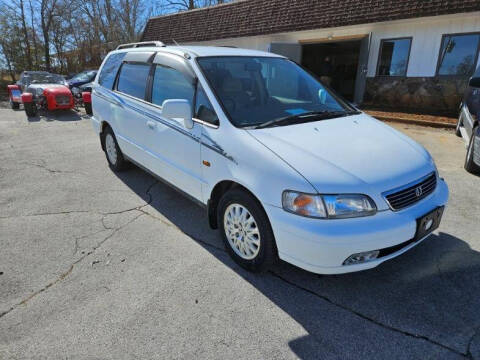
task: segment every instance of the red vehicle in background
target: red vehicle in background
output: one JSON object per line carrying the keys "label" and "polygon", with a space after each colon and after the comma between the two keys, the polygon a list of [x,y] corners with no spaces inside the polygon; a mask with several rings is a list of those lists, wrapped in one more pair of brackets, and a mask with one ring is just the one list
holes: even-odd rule
{"label": "red vehicle in background", "polygon": [[[8,85],[8,92],[12,109],[18,109],[20,104],[23,103],[25,111],[28,117],[32,117],[36,115],[39,109],[42,109],[50,111],[62,109],[73,109],[77,105],[74,97],[71,92],[65,79],[60,75],[50,73],[41,71],[26,71],[21,74],[20,80],[14,85]],[[82,95],[82,102],[85,106],[87,114],[91,114],[90,92]]]}

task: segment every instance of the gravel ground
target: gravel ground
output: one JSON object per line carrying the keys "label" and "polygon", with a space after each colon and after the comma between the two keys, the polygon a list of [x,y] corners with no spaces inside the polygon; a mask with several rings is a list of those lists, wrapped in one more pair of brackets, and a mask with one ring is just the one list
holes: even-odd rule
{"label": "gravel ground", "polygon": [[423,144],[435,157],[440,173],[450,185],[451,198],[440,229],[428,239],[407,253],[366,272],[334,276],[317,276],[282,262],[267,274],[253,275],[239,268],[225,253],[218,232],[209,230],[204,210],[137,168],[118,175],[110,170],[86,116],[81,113],[63,112],[27,120],[23,111],[0,110],[0,321],[0,359],[149,359],[153,358],[244,359],[462,359],[480,359],[480,253],[479,194],[480,178],[463,171],[465,145],[451,131],[402,125],[393,125]]}

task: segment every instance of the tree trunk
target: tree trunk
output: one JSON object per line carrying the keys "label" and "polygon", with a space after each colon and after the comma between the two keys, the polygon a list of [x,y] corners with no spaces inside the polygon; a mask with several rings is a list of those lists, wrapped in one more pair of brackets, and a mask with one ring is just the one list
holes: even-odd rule
{"label": "tree trunk", "polygon": [[24,35],[24,41],[25,43],[27,63],[29,70],[32,70],[32,61],[30,43],[28,34],[28,30],[26,25],[25,16],[24,5],[23,0],[20,0],[21,20],[23,33]]}
{"label": "tree trunk", "polygon": [[38,48],[34,23],[34,13],[31,0],[29,0],[30,13],[31,23],[33,42],[34,55],[35,61],[35,65],[33,70],[38,70],[40,66],[40,63],[38,57]]}

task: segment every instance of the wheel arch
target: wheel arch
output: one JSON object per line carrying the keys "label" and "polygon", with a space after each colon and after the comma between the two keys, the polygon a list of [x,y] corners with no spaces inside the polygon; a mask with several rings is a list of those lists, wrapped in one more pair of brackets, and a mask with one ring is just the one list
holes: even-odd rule
{"label": "wheel arch", "polygon": [[106,121],[102,121],[100,125],[100,133],[99,133],[102,150],[105,151],[105,147],[104,132],[108,127],[111,128],[110,124]]}
{"label": "wheel arch", "polygon": [[217,229],[218,227],[217,218],[218,204],[222,196],[227,192],[233,189],[241,189],[251,195],[258,203],[265,213],[266,213],[261,201],[258,198],[253,192],[243,185],[233,180],[222,180],[215,185],[212,190],[210,194],[209,200],[207,202],[207,212],[209,224],[212,229]]}

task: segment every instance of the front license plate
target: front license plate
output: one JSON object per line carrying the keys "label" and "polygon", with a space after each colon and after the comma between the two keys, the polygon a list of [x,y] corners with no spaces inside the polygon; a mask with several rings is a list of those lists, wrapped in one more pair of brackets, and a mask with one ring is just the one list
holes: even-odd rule
{"label": "front license plate", "polygon": [[419,240],[423,238],[438,228],[444,211],[444,206],[441,206],[432,211],[425,215],[417,219],[417,228],[415,237],[415,241]]}

